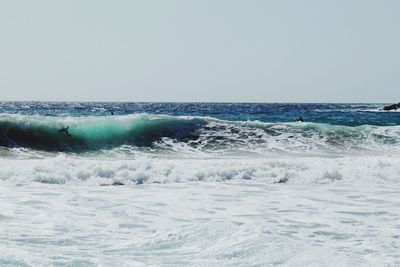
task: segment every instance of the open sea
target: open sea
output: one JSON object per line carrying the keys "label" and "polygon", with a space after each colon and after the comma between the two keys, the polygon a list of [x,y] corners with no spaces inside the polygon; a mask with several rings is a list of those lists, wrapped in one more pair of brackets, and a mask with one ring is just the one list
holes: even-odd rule
{"label": "open sea", "polygon": [[400,112],[380,110],[385,104],[279,104],[235,103],[128,103],[0,102],[0,266],[400,266]]}

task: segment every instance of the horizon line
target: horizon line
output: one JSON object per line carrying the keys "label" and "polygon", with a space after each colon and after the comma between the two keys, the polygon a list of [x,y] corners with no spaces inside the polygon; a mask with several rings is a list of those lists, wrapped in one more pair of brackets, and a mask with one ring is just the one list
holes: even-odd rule
{"label": "horizon line", "polygon": [[323,102],[325,101],[320,102],[304,101],[300,102],[290,101],[274,101],[270,102],[266,101],[265,102],[253,101],[242,101],[244,102],[238,101],[159,101],[161,100],[155,101],[121,101],[113,100],[109,101],[105,100],[0,100],[0,103],[11,102],[36,102],[65,103],[197,103],[224,104],[285,104],[383,104],[400,103],[398,102],[368,102],[370,101],[362,102]]}

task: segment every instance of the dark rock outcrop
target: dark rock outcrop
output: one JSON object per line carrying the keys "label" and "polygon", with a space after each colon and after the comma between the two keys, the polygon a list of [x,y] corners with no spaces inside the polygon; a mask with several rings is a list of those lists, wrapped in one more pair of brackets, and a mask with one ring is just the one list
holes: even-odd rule
{"label": "dark rock outcrop", "polygon": [[391,110],[395,110],[400,109],[400,103],[396,103],[398,104],[394,104],[387,106],[383,107],[383,110],[387,111]]}

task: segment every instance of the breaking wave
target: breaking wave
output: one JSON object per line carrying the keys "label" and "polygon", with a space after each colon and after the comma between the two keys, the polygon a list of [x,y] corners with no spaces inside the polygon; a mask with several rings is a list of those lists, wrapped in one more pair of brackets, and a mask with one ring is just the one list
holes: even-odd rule
{"label": "breaking wave", "polygon": [[73,152],[77,153],[110,150],[125,148],[119,151],[133,150],[172,151],[216,153],[223,151],[257,153],[263,154],[273,152],[306,153],[339,153],[372,151],[372,152],[395,153],[400,152],[400,126],[373,126],[367,125],[354,127],[316,123],[267,123],[256,121],[245,121],[241,122],[220,120],[208,117],[192,117],[161,115],[141,114],[118,116],[55,117],[44,116],[12,115],[5,114],[0,116],[0,145],[4,148],[23,148],[44,151]]}
{"label": "breaking wave", "polygon": [[316,123],[268,123],[256,121],[234,121],[220,120],[209,117],[198,117],[140,114],[117,116],[56,117],[32,115],[16,115],[2,114],[0,118],[0,182],[15,184],[34,182],[62,184],[67,183],[83,183],[106,185],[203,181],[233,181],[252,180],[263,183],[321,183],[348,180],[396,181],[400,175],[400,126],[373,126],[367,125],[354,127]]}
{"label": "breaking wave", "polygon": [[56,117],[34,116],[8,115],[0,117],[0,145],[9,148],[21,147],[49,151],[70,151],[76,152],[112,148],[123,145],[141,146],[150,146],[163,138],[171,138],[175,140],[182,141],[193,138],[194,132],[205,124],[204,120],[194,118],[190,119],[181,118],[170,116],[153,116],[145,114],[135,115],[109,117]]}

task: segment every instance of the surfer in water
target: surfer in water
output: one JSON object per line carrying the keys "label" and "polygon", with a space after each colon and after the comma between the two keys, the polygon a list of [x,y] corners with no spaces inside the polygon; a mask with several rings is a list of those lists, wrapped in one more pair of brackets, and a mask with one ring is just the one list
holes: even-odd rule
{"label": "surfer in water", "polygon": [[297,121],[300,122],[304,122],[303,118],[300,116]]}
{"label": "surfer in water", "polygon": [[68,130],[69,128],[69,126],[65,126],[67,127],[64,127],[58,130],[60,131],[58,131],[59,133],[63,132],[68,136],[70,137],[71,136]]}

